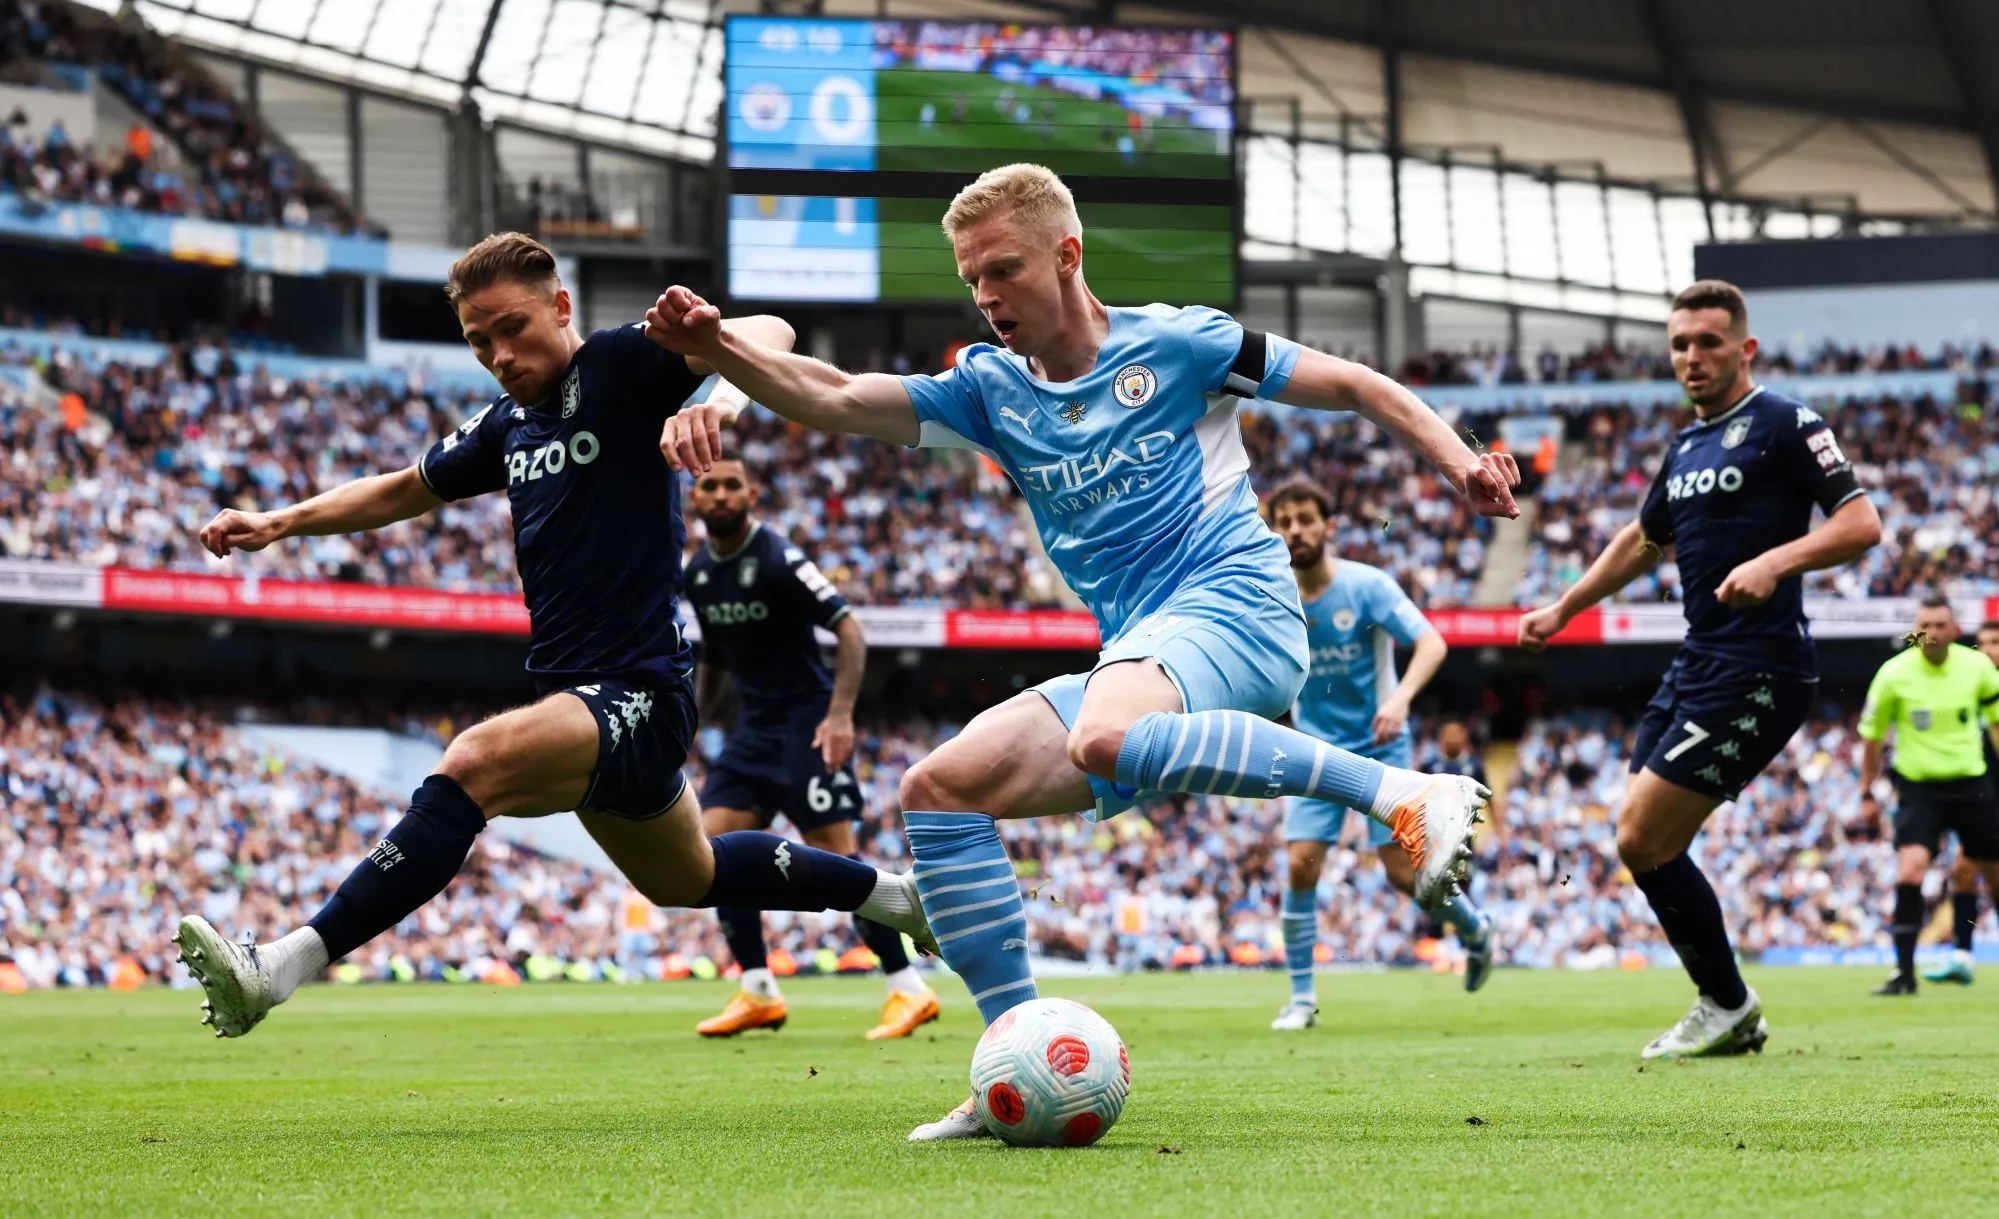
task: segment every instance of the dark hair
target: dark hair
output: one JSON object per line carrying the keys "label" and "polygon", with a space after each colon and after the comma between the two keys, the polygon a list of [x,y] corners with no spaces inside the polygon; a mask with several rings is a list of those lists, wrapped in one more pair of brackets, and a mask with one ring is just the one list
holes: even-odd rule
{"label": "dark hair", "polygon": [[1263,506],[1263,514],[1267,522],[1272,520],[1277,509],[1286,504],[1297,502],[1313,502],[1319,509],[1323,518],[1331,520],[1333,513],[1333,502],[1329,493],[1321,486],[1311,479],[1299,477],[1287,481],[1276,488],[1268,495]]}
{"label": "dark hair", "polygon": [[1673,299],[1669,308],[1673,311],[1718,308],[1727,311],[1731,320],[1731,328],[1737,330],[1745,329],[1747,322],[1747,305],[1742,291],[1732,283],[1717,279],[1704,279],[1694,283],[1679,292]]}
{"label": "dark hair", "polygon": [[560,284],[555,256],[551,250],[533,237],[517,232],[504,232],[490,235],[472,247],[451,265],[446,286],[447,298],[455,304],[466,296],[501,282],[512,282],[553,289]]}
{"label": "dark hair", "polygon": [[1978,626],[1976,633],[1981,634],[1987,631],[1999,631],[1999,618],[1995,618],[1986,620]]}
{"label": "dark hair", "polygon": [[1952,608],[1952,603],[1948,596],[1940,592],[1933,592],[1923,597],[1919,604],[1920,608],[1927,609]]}

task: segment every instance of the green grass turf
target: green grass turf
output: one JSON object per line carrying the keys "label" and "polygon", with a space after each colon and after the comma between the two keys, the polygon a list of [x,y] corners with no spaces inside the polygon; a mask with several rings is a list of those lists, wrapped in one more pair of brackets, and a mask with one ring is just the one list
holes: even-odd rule
{"label": "green grass turf", "polygon": [[1869,999],[1876,974],[1844,970],[1756,970],[1775,1034],[1763,1057],[1638,1067],[1635,1051],[1683,1010],[1687,989],[1678,971],[1583,975],[1501,972],[1482,995],[1465,997],[1453,978],[1403,973],[1322,978],[1325,1024],[1301,1036],[1266,1031],[1284,986],[1279,975],[1058,980],[1045,989],[1093,1003],[1119,1027],[1132,1049],[1134,1095],[1121,1123],[1091,1150],[1014,1150],[991,1142],[909,1146],[904,1132],[962,1099],[977,1020],[959,985],[945,982],[946,1018],[906,1043],[862,1041],[881,994],[875,979],[794,981],[786,1030],[709,1044],[690,1032],[728,993],[715,985],[311,988],[245,1041],[216,1041],[196,1024],[193,992],[59,992],[0,998],[0,1215],[384,1215],[388,1214],[1011,1215],[1836,1215],[1899,1212],[1924,1201],[1957,1214],[1998,1214],[1999,985],[1928,989],[1916,1000]]}
{"label": "green grass turf", "polygon": [[[1009,160],[1033,159],[1062,174],[1134,175],[1155,178],[1228,178],[1234,170],[1228,136],[1196,128],[1175,117],[1153,120],[1153,146],[1125,159],[1114,146],[1116,137],[1126,132],[1128,109],[1114,101],[1095,101],[1047,87],[1012,87],[1014,101],[1032,106],[1032,121],[1023,125],[996,107],[1006,83],[991,75],[896,68],[876,73],[877,139],[876,163],[879,170],[978,173]],[[967,99],[965,122],[950,122],[954,97]],[[935,108],[935,121],[926,128],[919,118],[926,102]],[[1053,122],[1043,122],[1043,103],[1053,104]]]}
{"label": "green grass turf", "polygon": [[[1078,209],[1084,228],[1086,277],[1094,294],[1109,304],[1134,305],[1156,302],[1230,306],[1235,298],[1232,217],[1226,207],[1161,203],[1157,204],[1083,204]],[[884,198],[877,202],[882,299],[964,300],[968,291],[957,276],[953,252],[939,225],[949,200]]]}

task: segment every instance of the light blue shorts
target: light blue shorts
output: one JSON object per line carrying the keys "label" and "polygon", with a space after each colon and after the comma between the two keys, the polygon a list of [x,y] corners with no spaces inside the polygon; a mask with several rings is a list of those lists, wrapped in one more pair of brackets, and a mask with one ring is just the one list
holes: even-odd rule
{"label": "light blue shorts", "polygon": [[[1391,840],[1392,833],[1389,827],[1347,806],[1325,800],[1293,797],[1287,798],[1282,837],[1286,842],[1307,841],[1330,843],[1338,841],[1347,816],[1359,817],[1366,823],[1369,848],[1378,848]],[[1379,748],[1354,751],[1393,767],[1412,768],[1412,750],[1406,736],[1401,740]]]}
{"label": "light blue shorts", "polygon": [[[1186,711],[1239,710],[1273,719],[1288,712],[1302,689],[1309,667],[1309,647],[1303,614],[1295,598],[1285,599],[1249,579],[1225,579],[1178,591],[1162,609],[1134,623],[1101,652],[1091,672],[1060,676],[1034,687],[1055,710],[1067,729],[1075,726],[1088,681],[1099,668],[1125,661],[1156,658],[1180,691]],[[1095,803],[1083,815],[1094,822],[1118,815],[1152,793],[1136,792],[1112,781],[1089,776]]]}

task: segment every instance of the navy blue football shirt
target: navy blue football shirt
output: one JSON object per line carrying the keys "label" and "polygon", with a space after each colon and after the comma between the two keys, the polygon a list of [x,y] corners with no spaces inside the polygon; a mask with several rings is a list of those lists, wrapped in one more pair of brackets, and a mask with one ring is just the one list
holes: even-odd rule
{"label": "navy blue football shirt", "polygon": [[1649,542],[1674,546],[1688,627],[1687,651],[1805,677],[1816,673],[1816,656],[1804,613],[1801,577],[1785,578],[1763,604],[1735,610],[1718,602],[1715,590],[1735,567],[1809,531],[1814,506],[1828,514],[1864,491],[1826,421],[1805,404],[1757,387],[1731,409],[1682,430],[1671,444],[1640,511],[1639,524]]}
{"label": "navy blue football shirt", "polygon": [[503,394],[429,449],[417,468],[430,491],[448,501],[505,489],[510,503],[520,579],[532,626],[528,670],[542,694],[601,679],[632,680],[658,685],[686,681],[692,656],[675,620],[686,534],[677,477],[658,449],[662,426],[701,382],[681,357],[649,341],[641,323],[594,333],[579,347],[549,401],[527,406]]}
{"label": "navy blue football shirt", "polygon": [[850,612],[848,604],[802,550],[759,521],[739,549],[723,556],[706,546],[688,562],[686,595],[701,625],[705,659],[729,672],[736,680],[745,721],[757,723],[787,720],[803,712],[816,718],[824,715],[832,684],[813,628],[831,628]]}

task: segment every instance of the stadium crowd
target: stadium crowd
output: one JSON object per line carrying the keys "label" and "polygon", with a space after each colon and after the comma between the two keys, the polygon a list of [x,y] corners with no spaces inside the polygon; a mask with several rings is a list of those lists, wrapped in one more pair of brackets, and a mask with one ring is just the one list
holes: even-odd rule
{"label": "stadium crowd", "polygon": [[[198,911],[228,934],[267,933],[306,918],[401,811],[401,799],[259,746],[233,722],[241,714],[327,720],[272,709],[38,688],[0,697],[0,959],[33,988],[179,977],[166,946],[177,914]],[[1006,824],[1004,831],[1026,893],[1033,941],[1043,956],[1128,970],[1280,962],[1282,861],[1277,805],[1182,796],[1098,825],[1070,816]],[[1595,968],[1671,962],[1643,899],[1617,863],[1610,816],[1625,781],[1626,726],[1606,713],[1574,713],[1533,722],[1501,774],[1502,809],[1479,851],[1472,892],[1495,919],[1503,961],[1533,967]],[[729,964],[713,919],[702,911],[650,912],[629,920],[633,899],[619,879],[509,844],[489,831],[444,897],[350,960],[345,979],[684,976]],[[1838,948],[1882,944],[1894,855],[1877,826],[1845,819],[1856,810],[1858,741],[1845,719],[1815,718],[1738,802],[1720,811],[1696,846],[1748,954],[1786,946]],[[1371,857],[1344,843],[1329,856],[1321,889],[1322,942],[1327,963],[1448,964],[1425,917],[1386,885]],[[908,866],[894,798],[903,772],[955,728],[907,721],[863,726],[855,766],[868,809],[860,846],[884,867]],[[846,916],[769,914],[769,943],[809,970],[857,948]],[[469,719],[463,710],[409,717],[397,726],[438,742]]]}
{"label": "stadium crowd", "polygon": [[[1885,540],[1856,565],[1810,574],[1806,591],[1822,597],[1899,597],[1939,591],[1964,598],[1999,594],[1999,443],[1982,390],[1975,388],[1952,404],[1928,397],[1857,399],[1819,404],[1883,517]],[[1579,408],[1566,414],[1565,429],[1579,459],[1554,469],[1539,489],[1536,540],[1516,593],[1517,605],[1545,605],[1576,580],[1618,529],[1635,517],[1670,439],[1693,419],[1687,410],[1645,410],[1628,406]],[[1676,601],[1679,597],[1678,571],[1670,559],[1626,588],[1622,600]]]}
{"label": "stadium crowd", "polygon": [[[897,61],[922,63],[925,54],[954,57],[973,56],[982,71],[1002,62],[1027,67],[1045,63],[1083,76],[1089,74],[1175,90],[1202,102],[1226,104],[1232,101],[1230,34],[1222,31],[1008,24],[985,22],[881,22],[874,23],[877,48]],[[1081,92],[1096,86],[1057,82],[1055,86]]]}
{"label": "stadium crowd", "polygon": [[[1517,350],[1488,344],[1459,349],[1438,349],[1411,355],[1400,368],[1397,378],[1412,386],[1561,384],[1669,380],[1674,378],[1670,357],[1662,342],[1619,344],[1603,340],[1566,353],[1546,343],[1529,358]],[[1999,364],[1999,352],[1987,341],[1970,347],[1947,343],[1927,351],[1912,344],[1884,345],[1865,349],[1828,342],[1799,354],[1775,347],[1758,355],[1757,369],[1767,375],[1828,375],[1913,371],[1950,371],[1981,374]]]}
{"label": "stadium crowd", "polygon": [[352,210],[263,128],[259,120],[153,33],[113,23],[58,0],[0,0],[0,72],[38,64],[79,65],[94,71],[175,145],[188,170],[183,176],[155,154],[151,129],[138,125],[125,132],[119,147],[78,146],[58,125],[36,146],[23,146],[19,125],[10,121],[4,148],[0,148],[0,186],[60,202],[88,203],[240,223],[351,232],[359,226]]}
{"label": "stadium crowd", "polygon": [[[10,556],[185,571],[227,570],[276,578],[357,581],[463,591],[509,591],[516,587],[506,501],[497,495],[445,506],[431,516],[362,535],[298,539],[217,565],[193,543],[194,533],[222,506],[266,508],[305,498],[358,476],[403,467],[480,405],[474,399],[393,391],[387,384],[311,383],[271,377],[215,340],[196,339],[151,368],[114,362],[94,368],[65,355],[40,366],[45,381],[75,402],[73,413],[40,410],[12,386],[0,382],[0,552]],[[916,451],[791,427],[766,412],[751,412],[732,441],[766,485],[765,513],[774,525],[814,553],[822,569],[857,603],[1012,609],[1060,604],[1059,579],[1040,552],[1016,491],[998,471],[966,455]],[[1363,421],[1313,414],[1276,418],[1246,414],[1244,437],[1261,481],[1298,469],[1334,488],[1347,522],[1336,543],[1349,556],[1388,567],[1429,604],[1463,603],[1475,585],[1489,529]],[[0,350],[0,362],[25,362],[25,352]]]}

